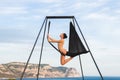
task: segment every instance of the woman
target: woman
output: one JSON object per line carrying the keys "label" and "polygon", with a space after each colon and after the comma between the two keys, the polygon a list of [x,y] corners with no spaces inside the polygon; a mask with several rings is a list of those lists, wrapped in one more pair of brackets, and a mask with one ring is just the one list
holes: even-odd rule
{"label": "woman", "polygon": [[67,53],[66,49],[62,46],[64,46],[64,39],[68,38],[67,37],[66,33],[61,33],[60,36],[60,40],[56,40],[52,38],[48,35],[48,40],[49,42],[58,43],[58,48],[61,53],[61,58],[60,62],[61,60],[61,65],[63,65],[70,61],[73,57],[70,57],[66,59],[65,57]]}

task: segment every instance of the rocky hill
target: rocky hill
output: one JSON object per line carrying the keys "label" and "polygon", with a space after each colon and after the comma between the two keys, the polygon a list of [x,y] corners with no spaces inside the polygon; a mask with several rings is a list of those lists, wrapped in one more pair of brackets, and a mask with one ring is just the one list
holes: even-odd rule
{"label": "rocky hill", "polygon": [[[75,68],[60,67],[53,67],[48,64],[41,64],[40,70],[39,77],[43,78],[47,78],[60,77],[79,77],[79,74]],[[12,63],[2,64],[0,66],[0,78],[20,78],[21,75],[23,71],[24,67],[26,63],[20,62],[10,62]],[[35,64],[29,63],[25,73],[24,77],[32,78],[36,78],[36,76],[38,68],[38,64]]]}

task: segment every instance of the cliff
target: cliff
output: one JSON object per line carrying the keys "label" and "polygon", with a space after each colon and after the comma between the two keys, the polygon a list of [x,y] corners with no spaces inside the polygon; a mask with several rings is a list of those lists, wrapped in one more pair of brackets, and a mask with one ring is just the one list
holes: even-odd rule
{"label": "cliff", "polygon": [[[48,64],[41,64],[40,70],[39,77],[43,78],[47,78],[62,77],[79,77],[79,74],[75,68],[61,67],[55,67],[51,66]],[[2,64],[0,66],[0,78],[20,78],[21,75],[23,71],[24,67],[26,63],[20,62],[10,62],[12,63]],[[32,78],[36,78],[38,68],[38,64],[35,64],[29,63],[25,73],[24,77]]]}

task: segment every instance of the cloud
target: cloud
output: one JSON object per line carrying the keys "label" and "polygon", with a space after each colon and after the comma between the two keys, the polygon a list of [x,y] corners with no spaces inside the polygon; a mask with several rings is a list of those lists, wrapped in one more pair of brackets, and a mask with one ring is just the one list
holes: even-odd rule
{"label": "cloud", "polygon": [[91,13],[89,14],[85,17],[86,19],[99,20],[113,20],[111,21],[116,20],[116,17],[107,15],[105,14],[95,13]]}
{"label": "cloud", "polygon": [[86,9],[84,8],[89,9],[96,8],[102,6],[108,2],[108,0],[103,0],[89,1],[81,1],[80,0],[72,2],[73,6],[72,4],[74,10],[75,9]]}
{"label": "cloud", "polygon": [[[36,0],[36,2],[47,3],[53,3],[60,2],[60,0]],[[35,0],[33,0],[33,1],[34,1]]]}
{"label": "cloud", "polygon": [[27,8],[21,7],[0,7],[0,15],[7,15],[20,14],[24,14],[28,13],[26,9]]}
{"label": "cloud", "polygon": [[115,10],[116,15],[117,14],[120,14],[120,10]]}
{"label": "cloud", "polygon": [[[64,14],[64,10],[61,9],[59,9],[60,8],[56,9],[55,7],[52,7],[52,8],[43,8],[43,9],[36,9],[32,11],[35,12],[37,14],[37,16],[35,15],[34,16],[36,16],[37,19],[37,16],[39,17],[40,15],[43,16],[43,13],[45,16],[49,16],[49,15],[52,16],[52,15],[61,15],[61,14]],[[39,14],[39,15],[38,15]]]}
{"label": "cloud", "polygon": [[[3,57],[0,57],[1,59],[0,63],[4,63],[12,61],[25,61],[25,57],[27,59],[31,46],[30,44],[24,44],[10,43],[0,43],[0,55]],[[7,55],[7,56],[6,57],[6,55]]]}
{"label": "cloud", "polygon": [[[12,0],[3,0],[1,1],[0,2],[2,3],[6,3],[6,4],[10,3],[14,4],[14,5],[18,4],[19,6],[19,2],[21,4],[34,3],[54,3],[62,1],[60,0],[18,0],[20,1]],[[15,4],[15,3],[16,3],[16,4]]]}

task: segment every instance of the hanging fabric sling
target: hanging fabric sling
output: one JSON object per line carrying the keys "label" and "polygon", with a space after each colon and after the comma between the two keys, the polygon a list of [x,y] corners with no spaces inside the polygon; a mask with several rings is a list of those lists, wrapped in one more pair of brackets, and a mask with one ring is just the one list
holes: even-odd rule
{"label": "hanging fabric sling", "polygon": [[[70,22],[70,26],[69,39],[69,45],[68,50],[66,54],[67,56],[74,57],[81,54],[89,52],[85,49],[85,48],[78,35],[76,31],[74,26],[73,26],[72,22]],[[51,46],[57,50],[57,51],[61,53],[61,55],[65,55],[64,54],[60,52],[58,48],[57,48],[50,42],[49,42]],[[48,35],[49,33],[50,27],[50,23],[49,21],[48,28]]]}

